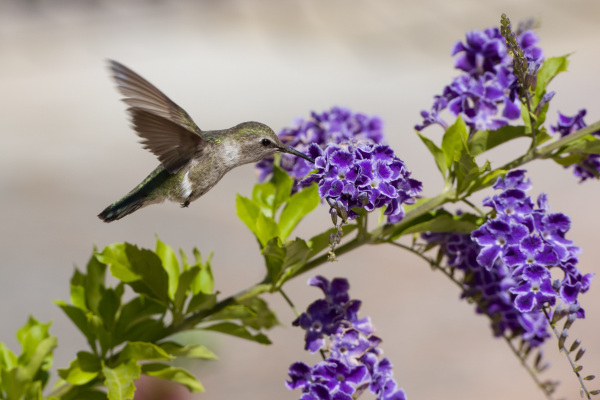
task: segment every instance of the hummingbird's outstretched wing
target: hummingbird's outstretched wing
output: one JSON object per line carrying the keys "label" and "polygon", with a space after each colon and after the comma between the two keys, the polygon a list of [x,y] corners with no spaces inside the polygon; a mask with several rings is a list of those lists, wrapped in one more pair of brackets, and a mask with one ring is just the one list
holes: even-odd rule
{"label": "hummingbird's outstretched wing", "polygon": [[177,172],[206,146],[207,142],[199,135],[201,131],[188,114],[159,90],[140,76],[118,62],[109,61],[111,70],[120,92],[127,97],[122,100],[131,107],[128,110],[132,116],[135,131],[143,139],[141,143],[150,151],[157,156],[167,171],[173,174]]}

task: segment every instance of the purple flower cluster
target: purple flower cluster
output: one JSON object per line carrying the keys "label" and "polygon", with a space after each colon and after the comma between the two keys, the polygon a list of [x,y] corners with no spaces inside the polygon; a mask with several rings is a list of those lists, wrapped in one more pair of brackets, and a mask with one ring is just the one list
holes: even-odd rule
{"label": "purple flower cluster", "polygon": [[[489,28],[483,31],[476,30],[468,32],[464,42],[459,41],[452,47],[451,55],[458,55],[455,59],[455,67],[465,72],[454,79],[452,83],[444,88],[442,95],[435,95],[431,111],[422,111],[423,123],[414,127],[419,131],[432,124],[440,124],[445,130],[449,126],[438,114],[447,107],[453,116],[461,115],[467,125],[476,130],[495,130],[520,117],[520,105],[518,97],[518,82],[513,72],[512,57],[508,54],[505,39],[501,36],[499,28]],[[537,45],[539,39],[533,31],[527,30],[517,36],[517,41],[524,51],[527,58],[539,67],[543,59],[543,51]],[[500,117],[498,113],[502,106],[504,108]]]}
{"label": "purple flower cluster", "polygon": [[[315,143],[324,149],[329,143],[337,144],[353,140],[358,140],[374,144],[384,143],[383,122],[378,116],[370,116],[360,113],[353,113],[350,109],[339,107],[334,107],[328,111],[324,111],[320,113],[312,112],[310,119],[298,118],[293,121],[292,126],[284,128],[278,135],[283,142],[299,151],[306,153],[310,144]],[[289,154],[282,154],[280,166],[292,177],[297,181],[303,179],[315,167],[305,160]],[[273,158],[265,158],[256,165],[260,183],[273,172]]]}
{"label": "purple flower cluster", "polygon": [[353,143],[331,144],[324,151],[317,144],[311,144],[308,149],[308,154],[315,159],[315,165],[318,170],[300,182],[301,186],[305,187],[317,182],[319,186],[319,197],[335,201],[338,207],[343,207],[348,212],[348,219],[354,219],[359,215],[351,209],[356,208],[363,208],[367,211],[371,211],[377,208],[386,207],[384,214],[388,216],[388,222],[393,223],[400,221],[404,215],[403,204],[413,204],[415,197],[422,189],[422,183],[411,178],[403,161],[396,157],[392,149],[386,145],[376,145],[363,142]]}
{"label": "purple flower cluster", "polygon": [[308,308],[293,324],[306,330],[305,349],[314,353],[320,350],[328,353],[328,358],[311,367],[303,362],[297,362],[291,365],[288,372],[290,380],[285,383],[290,390],[301,389],[303,393],[299,400],[349,400],[356,399],[367,389],[377,396],[376,400],[406,400],[405,391],[397,387],[397,383],[393,378],[392,363],[386,358],[380,358],[382,351],[377,347],[382,341],[375,333],[369,317],[359,318],[358,314],[361,303],[359,300],[350,300],[348,293],[349,285],[346,279],[338,278],[329,281],[319,275],[309,280],[308,285],[319,287],[325,293],[325,298],[314,301]]}
{"label": "purple flower cluster", "polygon": [[[447,260],[447,266],[464,271],[465,296],[480,298],[477,310],[492,317],[494,333],[501,335],[507,330],[519,335],[533,347],[542,343],[549,335],[546,330],[547,322],[544,316],[539,312],[544,304],[555,305],[557,299],[566,305],[575,307],[579,318],[586,316],[579,304],[578,295],[588,291],[594,274],[582,274],[576,266],[580,249],[565,237],[570,227],[570,219],[562,213],[550,213],[546,194],[541,194],[535,204],[525,192],[531,188],[531,182],[525,178],[525,170],[516,170],[508,173],[503,179],[499,178],[494,187],[503,191],[484,200],[484,205],[493,208],[494,218],[489,220],[471,234],[441,233],[426,234],[422,237],[430,244],[439,245]],[[550,272],[553,268],[562,271],[564,277],[553,281]]]}
{"label": "purple flower cluster", "polygon": [[[550,127],[553,132],[558,133],[563,137],[587,126],[588,125],[584,122],[584,118],[587,112],[585,109],[581,109],[577,114],[571,117],[562,114],[558,111],[558,118],[557,125]],[[589,154],[583,156],[582,160],[575,164],[573,173],[582,182],[590,178],[596,178],[600,173],[600,155],[596,154]],[[600,131],[595,131],[593,135],[600,137]]]}

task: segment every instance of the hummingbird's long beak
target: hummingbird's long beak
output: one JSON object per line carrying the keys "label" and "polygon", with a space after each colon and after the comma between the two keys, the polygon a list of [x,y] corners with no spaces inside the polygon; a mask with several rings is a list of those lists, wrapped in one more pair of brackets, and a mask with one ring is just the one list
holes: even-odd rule
{"label": "hummingbird's long beak", "polygon": [[283,152],[291,154],[297,156],[306,160],[314,164],[315,162],[316,161],[303,153],[298,151],[291,147],[287,146],[283,147],[279,147],[279,149]]}

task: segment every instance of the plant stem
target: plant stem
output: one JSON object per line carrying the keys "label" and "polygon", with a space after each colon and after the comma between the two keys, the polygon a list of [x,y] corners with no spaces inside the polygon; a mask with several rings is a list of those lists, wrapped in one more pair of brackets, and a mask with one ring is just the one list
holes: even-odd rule
{"label": "plant stem", "polygon": [[[576,366],[570,356],[569,352],[563,344],[560,349],[566,356],[574,372],[577,376],[581,385],[581,389],[585,392],[587,399],[591,400],[591,396],[585,385],[581,376],[579,372],[575,370]],[[545,316],[554,333],[558,340],[560,340],[560,334],[555,327],[550,318],[546,308],[544,306],[543,311]]]}
{"label": "plant stem", "polygon": [[477,207],[471,202],[465,198],[462,198],[461,200],[475,210],[482,218],[486,219],[487,215],[482,210]]}
{"label": "plant stem", "polygon": [[298,316],[299,318],[300,314],[291,300],[285,293],[281,287],[279,290],[279,291],[290,307],[293,311],[297,318]]}

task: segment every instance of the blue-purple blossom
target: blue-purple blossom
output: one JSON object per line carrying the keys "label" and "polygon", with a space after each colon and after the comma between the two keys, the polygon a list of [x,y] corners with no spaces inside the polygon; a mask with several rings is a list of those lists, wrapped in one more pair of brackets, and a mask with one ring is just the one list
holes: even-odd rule
{"label": "blue-purple blossom", "polygon": [[[494,27],[483,31],[475,30],[467,33],[465,41],[457,41],[450,52],[455,57],[455,68],[465,71],[444,88],[442,95],[435,95],[431,111],[422,111],[423,123],[414,127],[419,131],[432,124],[439,124],[446,130],[448,125],[439,115],[441,111],[447,108],[454,117],[461,116],[467,125],[476,130],[495,130],[521,117],[521,107],[518,96],[519,84],[513,72],[512,58],[507,51],[506,43],[498,28]],[[527,30],[517,36],[517,41],[524,51],[533,69],[537,70],[543,60],[543,50],[537,46],[539,39],[533,31]],[[551,100],[552,95],[544,97],[544,104]]]}
{"label": "blue-purple blossom", "polygon": [[[587,112],[585,109],[581,109],[578,113],[570,117],[558,112],[558,118],[557,125],[550,127],[551,131],[557,133],[562,137],[566,136],[574,132],[587,126],[588,125],[584,122],[584,118]],[[588,179],[597,178],[600,174],[600,155],[596,154],[584,154],[582,159],[574,166],[573,174],[583,182]],[[592,133],[592,134],[600,138],[600,130]]]}
{"label": "blue-purple blossom", "polygon": [[[383,122],[378,116],[370,116],[360,113],[355,113],[345,107],[334,107],[329,110],[320,113],[312,112],[310,119],[296,118],[289,127],[283,128],[278,135],[283,142],[299,151],[306,153],[310,144],[314,143],[324,149],[328,144],[337,144],[353,140],[358,140],[374,144],[384,143]],[[305,160],[289,154],[282,154],[280,165],[286,172],[298,182],[314,169],[314,166]],[[273,171],[273,158],[266,158],[259,162],[256,166],[260,182],[264,181]]]}
{"label": "blue-purple blossom", "polygon": [[309,145],[308,152],[315,160],[317,171],[300,182],[300,186],[308,186],[316,182],[319,186],[319,193],[320,197],[336,203],[338,207],[347,209],[349,221],[355,219],[358,215],[352,208],[363,208],[367,211],[371,211],[377,208],[386,207],[384,214],[388,216],[388,222],[393,223],[400,221],[404,215],[403,204],[413,204],[417,195],[422,191],[422,182],[412,179],[403,161],[396,157],[392,149],[386,145],[375,145],[362,142],[354,142],[339,145],[331,144],[324,150],[315,144]]}
{"label": "blue-purple blossom", "polygon": [[[303,393],[299,400],[346,400],[355,399],[367,388],[381,400],[406,400],[405,390],[398,388],[393,376],[392,365],[387,358],[380,358],[382,351],[378,347],[382,340],[374,334],[375,330],[368,317],[359,318],[358,314],[361,303],[359,300],[351,300],[348,294],[349,286],[346,279],[337,278],[331,281],[319,276],[310,279],[308,285],[321,288],[326,298],[314,301],[308,308],[292,325],[303,327],[306,331],[305,348],[313,352],[320,350],[328,354],[326,359],[311,367],[305,363],[297,362],[291,365],[288,372],[290,380],[285,382],[289,390],[300,389]],[[324,320],[323,315],[338,315],[327,329],[319,329],[318,334],[307,321],[311,322]]]}
{"label": "blue-purple blossom", "polygon": [[[577,316],[582,319],[586,313],[579,307],[578,294],[588,291],[594,274],[582,274],[576,266],[581,249],[565,236],[570,228],[570,219],[564,214],[550,212],[546,194],[541,194],[535,203],[526,193],[531,187],[531,181],[525,177],[525,170],[516,170],[499,179],[493,187],[501,192],[483,200],[483,205],[493,208],[494,218],[490,219],[470,235],[454,233],[427,233],[421,236],[430,246],[439,246],[446,259],[446,265],[464,272],[463,286],[465,297],[477,298],[477,311],[489,315],[492,321],[492,327],[496,335],[503,335],[508,330],[513,335],[519,335],[532,347],[539,346],[549,335],[547,322],[540,310],[546,304],[552,306],[559,300],[567,306],[578,306]],[[552,282],[551,269],[562,270],[563,278]]]}

